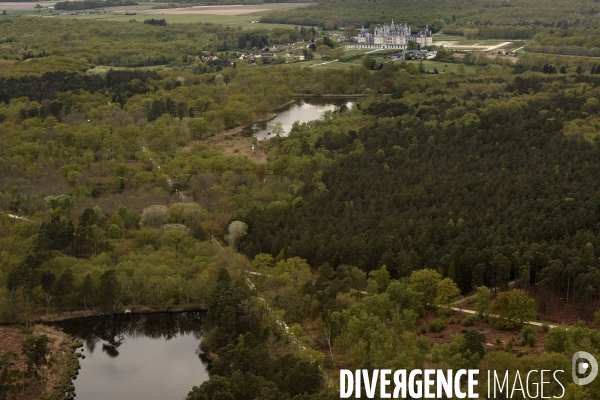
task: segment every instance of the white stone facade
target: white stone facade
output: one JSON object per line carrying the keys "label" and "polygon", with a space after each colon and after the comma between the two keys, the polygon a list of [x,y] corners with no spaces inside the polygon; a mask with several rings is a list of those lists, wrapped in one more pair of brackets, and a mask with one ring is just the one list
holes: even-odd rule
{"label": "white stone facade", "polygon": [[363,27],[356,38],[356,43],[352,44],[346,45],[346,49],[406,49],[409,41],[413,41],[420,45],[423,49],[433,44],[431,32],[427,26],[425,31],[413,34],[410,27],[406,24],[404,25],[395,25],[392,19],[391,25],[386,24],[377,26],[372,34]]}

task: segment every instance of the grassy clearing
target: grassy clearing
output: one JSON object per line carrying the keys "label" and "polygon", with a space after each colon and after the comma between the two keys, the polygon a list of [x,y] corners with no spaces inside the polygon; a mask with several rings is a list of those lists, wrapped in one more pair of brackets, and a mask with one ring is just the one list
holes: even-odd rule
{"label": "grassy clearing", "polygon": [[[29,16],[42,15],[46,15],[48,14],[48,10],[42,10],[42,11],[41,15],[37,10],[6,10],[7,15],[0,15],[0,17],[1,18],[7,18],[19,16]],[[0,2],[0,14],[3,11],[2,5]]]}

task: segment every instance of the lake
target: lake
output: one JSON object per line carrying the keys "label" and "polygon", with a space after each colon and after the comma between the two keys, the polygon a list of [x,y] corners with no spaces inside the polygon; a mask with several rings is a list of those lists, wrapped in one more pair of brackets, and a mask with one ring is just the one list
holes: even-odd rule
{"label": "lake", "polygon": [[77,379],[73,381],[77,398],[87,400],[145,400],[184,399],[193,386],[198,386],[209,378],[206,368],[196,351],[203,333],[203,314],[199,312],[135,314],[128,319],[123,315],[84,318],[65,321],[55,324],[69,334],[83,341],[85,359],[80,358],[81,367]]}
{"label": "lake", "polygon": [[322,118],[326,111],[332,111],[345,104],[350,109],[354,103],[346,98],[305,98],[297,100],[292,104],[284,107],[276,112],[279,114],[274,119],[267,122],[262,122],[254,124],[252,128],[256,130],[255,136],[258,140],[262,140],[274,137],[271,133],[274,123],[279,122],[283,123],[283,128],[285,132],[282,136],[288,136],[290,132],[292,125],[296,120],[302,123]]}

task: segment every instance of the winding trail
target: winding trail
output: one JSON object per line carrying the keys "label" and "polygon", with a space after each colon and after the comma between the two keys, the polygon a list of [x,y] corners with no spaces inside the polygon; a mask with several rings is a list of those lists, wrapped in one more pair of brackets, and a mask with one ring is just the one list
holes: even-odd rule
{"label": "winding trail", "polygon": [[312,68],[325,65],[328,64],[336,62],[338,62],[338,59],[335,60],[326,62],[324,62],[319,64],[315,64],[308,66],[308,68]]}
{"label": "winding trail", "polygon": [[[149,159],[154,166],[155,164],[157,168],[165,177],[169,186],[170,186],[172,189],[174,184],[172,180],[167,174],[162,171],[161,167],[156,161],[154,158],[150,157]],[[175,189],[175,191],[182,201],[186,201],[186,197],[183,194],[179,189]],[[146,153],[148,152],[144,145],[143,147],[142,145],[142,150],[145,154]]]}

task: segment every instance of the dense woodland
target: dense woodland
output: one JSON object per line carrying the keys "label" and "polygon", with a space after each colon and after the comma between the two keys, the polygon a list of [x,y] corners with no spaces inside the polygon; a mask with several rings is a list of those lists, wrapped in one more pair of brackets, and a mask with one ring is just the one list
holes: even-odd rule
{"label": "dense woodland", "polygon": [[[154,26],[145,23],[25,19],[0,21],[0,37],[12,37],[0,47],[0,211],[0,322],[28,325],[41,316],[82,308],[108,313],[130,307],[207,309],[207,327],[200,348],[211,361],[211,380],[190,390],[189,399],[334,399],[338,368],[478,368],[485,370],[570,369],[570,356],[582,347],[600,354],[598,299],[600,292],[600,205],[597,190],[600,77],[595,61],[540,55],[523,57],[516,65],[477,54],[464,59],[477,67],[477,74],[425,74],[413,63],[378,62],[377,68],[354,67],[341,70],[201,61],[200,55],[239,50],[253,40],[273,42],[301,34],[300,30],[247,31],[209,24]],[[294,94],[361,94],[353,106],[326,112],[322,120],[294,125],[291,136],[255,144],[268,155],[265,164],[226,150],[227,142],[214,142],[223,132],[238,133],[292,100]],[[585,321],[575,326],[538,329],[525,324],[562,306]],[[583,388],[573,385],[565,375],[566,399],[594,399],[600,391],[600,380]],[[461,295],[475,293],[478,316],[462,317],[448,312]],[[159,56],[171,60],[168,67],[153,69],[123,67],[152,64]],[[484,330],[513,334],[505,343]],[[48,57],[23,59],[25,51],[44,52]],[[453,337],[441,336],[458,323],[464,326]],[[11,359],[1,358],[0,368],[10,373]],[[16,390],[15,380],[0,389]],[[544,347],[534,347],[540,337]]]}
{"label": "dense woodland", "polygon": [[54,6],[54,10],[64,10],[68,11],[75,10],[81,10],[99,8],[121,6],[131,6],[139,4],[132,0],[84,0],[82,1],[65,1],[57,2]]}

